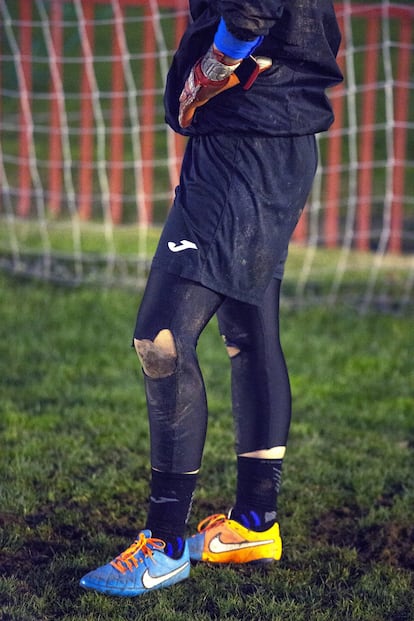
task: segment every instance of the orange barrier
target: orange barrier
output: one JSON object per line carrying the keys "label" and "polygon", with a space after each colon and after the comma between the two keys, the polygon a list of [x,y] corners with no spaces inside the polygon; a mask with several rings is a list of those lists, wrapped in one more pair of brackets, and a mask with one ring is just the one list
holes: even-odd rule
{"label": "orange barrier", "polygon": [[19,202],[18,213],[23,216],[29,215],[31,206],[31,183],[30,160],[30,118],[28,113],[31,104],[30,99],[32,88],[31,53],[32,47],[32,29],[30,24],[31,16],[31,7],[30,3],[20,2],[20,18],[22,22],[20,33],[20,46],[22,58],[22,83],[23,87],[20,93],[20,116],[19,167]]}
{"label": "orange barrier", "polygon": [[[111,110],[107,128],[110,139],[108,168],[109,202],[112,219],[116,224],[123,221],[124,172],[123,167],[124,141],[124,120],[126,105],[126,87],[122,61],[125,12],[129,7],[142,7],[144,21],[141,51],[144,56],[142,82],[143,103],[139,111],[141,164],[140,187],[135,189],[142,197],[138,218],[141,223],[151,223],[153,218],[154,162],[156,150],[154,125],[156,104],[157,42],[150,2],[146,0],[81,0],[85,21],[81,42],[83,67],[80,88],[79,153],[79,171],[77,187],[77,208],[82,219],[90,219],[93,210],[94,120],[93,100],[94,86],[91,76],[94,45],[94,16],[96,5],[112,6],[113,18],[111,49]],[[365,51],[363,77],[359,85],[361,102],[359,110],[357,191],[354,239],[355,248],[367,251],[370,247],[372,220],[372,199],[374,192],[375,130],[381,44],[381,27],[384,17],[397,23],[397,72],[394,91],[394,116],[392,130],[393,153],[392,170],[392,195],[388,250],[401,253],[404,221],[404,195],[406,182],[407,136],[409,121],[410,69],[413,34],[414,7],[395,5],[338,3],[336,7],[339,22],[344,35],[338,61],[346,75],[347,47],[345,20],[351,16],[365,23]],[[347,119],[346,92],[347,82],[330,92],[336,120],[327,136],[323,175],[322,201],[324,207],[323,238],[326,247],[336,247],[341,241],[341,205],[346,134],[343,130]],[[50,30],[54,53],[50,60],[50,131],[49,138],[48,207],[54,215],[60,212],[63,192],[61,117],[62,94],[63,14],[66,0],[50,0]],[[19,183],[18,215],[25,217],[31,213],[32,172],[30,164],[32,69],[32,31],[31,24],[34,2],[19,0],[19,44],[21,55],[19,154]],[[157,5],[174,13],[175,43],[179,41],[187,22],[187,0],[158,0]],[[170,135],[169,174],[172,189],[177,184],[184,143],[182,136]],[[309,216],[305,211],[295,231],[295,240],[305,243],[309,233]]]}

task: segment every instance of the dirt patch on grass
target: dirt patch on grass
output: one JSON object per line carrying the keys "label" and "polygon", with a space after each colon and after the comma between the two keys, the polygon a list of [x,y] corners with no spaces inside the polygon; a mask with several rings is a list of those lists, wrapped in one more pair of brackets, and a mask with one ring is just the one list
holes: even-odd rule
{"label": "dirt patch on grass", "polygon": [[359,507],[345,507],[334,509],[321,515],[312,527],[312,537],[321,542],[340,547],[346,547],[357,550],[359,559],[365,563],[380,562],[410,570],[414,570],[414,526],[393,521],[365,525],[360,522],[364,515]]}
{"label": "dirt patch on grass", "polygon": [[[0,573],[6,574],[46,565],[58,554],[63,554],[69,549],[81,548],[87,551],[89,546],[89,533],[98,530],[109,536],[124,537],[127,541],[137,530],[131,515],[113,517],[95,507],[93,511],[80,512],[78,506],[75,520],[66,504],[65,509],[68,513],[58,516],[58,507],[45,507],[36,514],[24,516],[0,512],[0,528],[10,536],[10,545],[6,545],[0,552]],[[324,544],[356,550],[361,563],[380,562],[405,569],[414,570],[414,525],[395,521],[389,521],[366,524],[367,512],[356,505],[332,509],[321,515],[311,528],[311,540]],[[199,516],[205,517],[217,510],[218,503],[214,506],[205,500],[198,509]],[[39,529],[45,523],[49,524],[50,529],[46,537],[41,537]]]}
{"label": "dirt patch on grass", "polygon": [[67,546],[56,542],[47,542],[37,539],[33,540],[29,540],[19,549],[14,551],[4,550],[0,551],[0,574],[9,575],[17,574],[21,576],[29,575],[34,569],[47,566],[57,554],[67,552]]}
{"label": "dirt patch on grass", "polygon": [[28,574],[36,568],[48,566],[57,555],[63,555],[81,550],[87,553],[90,549],[94,549],[90,537],[91,533],[101,532],[111,537],[125,538],[125,543],[132,539],[138,530],[132,517],[126,515],[117,517],[111,516],[106,512],[95,507],[90,510],[73,502],[41,507],[38,512],[26,515],[0,512],[0,530],[4,538],[3,546],[0,550],[0,575],[17,575],[23,577]]}

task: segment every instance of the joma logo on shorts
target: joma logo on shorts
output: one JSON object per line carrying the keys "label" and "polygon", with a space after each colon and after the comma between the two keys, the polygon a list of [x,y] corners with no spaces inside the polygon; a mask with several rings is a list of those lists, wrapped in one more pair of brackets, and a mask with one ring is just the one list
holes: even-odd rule
{"label": "joma logo on shorts", "polygon": [[171,252],[178,252],[189,249],[193,249],[197,250],[198,249],[196,244],[188,240],[184,239],[185,240],[181,240],[179,244],[178,244],[172,241],[168,242],[168,247]]}

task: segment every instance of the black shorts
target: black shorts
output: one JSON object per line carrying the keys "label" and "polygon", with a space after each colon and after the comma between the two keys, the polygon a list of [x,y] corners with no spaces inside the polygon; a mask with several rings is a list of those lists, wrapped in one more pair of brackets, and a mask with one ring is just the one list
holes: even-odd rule
{"label": "black shorts", "polygon": [[196,137],[189,140],[183,160],[180,181],[172,208],[165,224],[153,262],[154,266],[199,283],[219,293],[252,304],[260,304],[264,293],[272,277],[282,278],[290,239],[304,206],[312,184],[317,164],[317,152],[314,136],[274,137],[221,135]]}

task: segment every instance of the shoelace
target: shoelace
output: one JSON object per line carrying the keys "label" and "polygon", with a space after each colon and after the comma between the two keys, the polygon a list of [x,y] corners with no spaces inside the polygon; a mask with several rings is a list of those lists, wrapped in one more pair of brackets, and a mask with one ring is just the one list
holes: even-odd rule
{"label": "shoelace", "polygon": [[200,533],[204,532],[213,527],[217,524],[225,521],[228,519],[226,515],[222,514],[213,514],[200,521],[197,527],[198,532]]}
{"label": "shoelace", "polygon": [[[147,538],[144,533],[140,533],[138,539],[133,542],[131,546],[113,560],[110,564],[117,570],[124,574],[127,570],[132,571],[138,564],[143,562],[142,556],[153,558],[153,554],[154,550],[161,550],[165,548],[165,542],[160,539],[154,538]],[[135,555],[139,552],[143,553],[137,557]]]}

